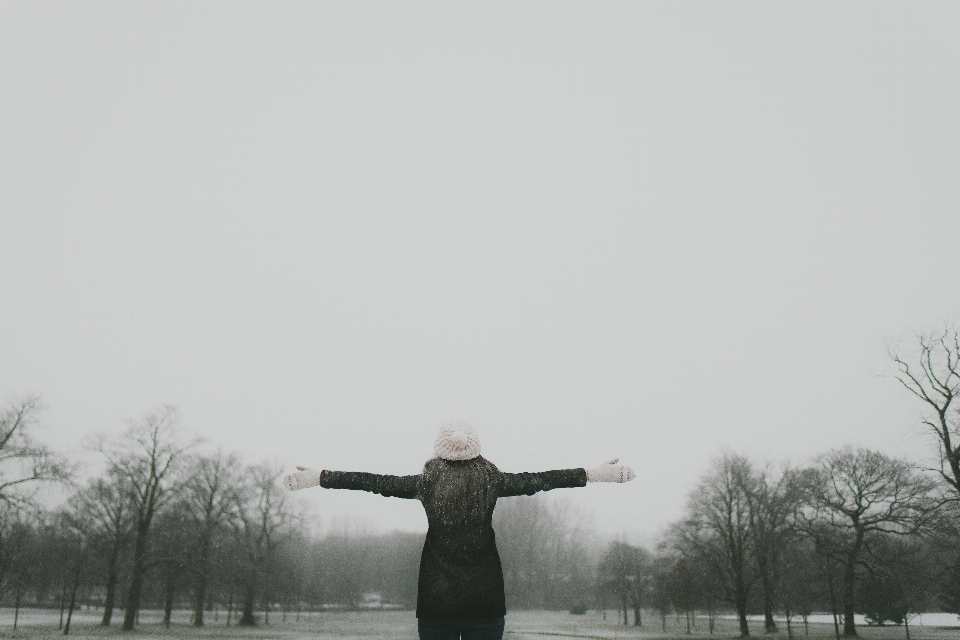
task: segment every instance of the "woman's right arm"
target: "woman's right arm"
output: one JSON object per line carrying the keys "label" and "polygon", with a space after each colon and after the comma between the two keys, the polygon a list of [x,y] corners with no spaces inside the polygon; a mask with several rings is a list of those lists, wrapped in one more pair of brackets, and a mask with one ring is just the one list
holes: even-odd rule
{"label": "woman's right arm", "polygon": [[320,472],[319,482],[320,486],[330,489],[339,489],[362,490],[389,497],[395,497],[409,499],[416,499],[419,475],[401,476],[385,475],[362,472],[348,472],[324,470]]}

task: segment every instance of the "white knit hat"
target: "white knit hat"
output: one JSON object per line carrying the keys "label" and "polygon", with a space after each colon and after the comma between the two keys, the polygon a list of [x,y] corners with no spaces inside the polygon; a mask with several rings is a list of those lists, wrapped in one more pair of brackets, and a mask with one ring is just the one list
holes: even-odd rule
{"label": "white knit hat", "polygon": [[470,424],[462,420],[453,420],[442,425],[434,445],[434,450],[437,456],[446,460],[465,460],[477,457],[480,453],[480,443],[477,433]]}

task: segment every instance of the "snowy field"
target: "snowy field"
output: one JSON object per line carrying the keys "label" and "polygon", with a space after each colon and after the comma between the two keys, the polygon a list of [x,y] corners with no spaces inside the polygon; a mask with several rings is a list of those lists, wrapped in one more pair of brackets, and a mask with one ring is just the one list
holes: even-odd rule
{"label": "snowy field", "polygon": [[[173,625],[167,630],[161,623],[162,614],[158,611],[143,611],[136,637],[142,640],[185,638],[220,640],[240,639],[301,640],[331,640],[383,638],[393,640],[417,640],[414,611],[371,611],[353,612],[341,611],[301,614],[299,622],[291,613],[284,622],[279,612],[271,613],[270,624],[246,630],[225,626],[225,616],[221,613],[215,621],[212,614],[205,629],[195,629],[189,625],[189,611],[175,611]],[[660,618],[647,612],[642,628],[618,625],[615,611],[608,611],[604,620],[602,612],[592,611],[580,617],[564,612],[532,611],[508,612],[505,640],[543,640],[548,637],[611,639],[630,638],[687,638],[685,621],[672,616],[667,619],[667,633],[663,632]],[[13,609],[0,609],[0,636],[44,640],[64,637],[58,628],[59,611],[21,609],[16,633],[12,633]],[[912,620],[910,626],[911,640],[955,640],[960,626],[957,616],[950,614],[925,614]],[[123,612],[117,612],[115,625],[108,630],[97,627],[101,612],[91,609],[74,613],[70,636],[77,638],[127,637],[118,630]],[[905,637],[905,628],[895,626],[880,628],[863,626],[859,628],[861,636],[869,640],[898,640]],[[810,617],[810,638],[825,640],[833,636],[832,620],[827,614]],[[731,615],[717,619],[715,638],[732,638],[738,634],[736,621]],[[709,637],[706,619],[701,617],[696,620],[692,636]],[[764,637],[761,617],[751,617],[751,632],[758,637]],[[794,632],[797,639],[805,638],[802,621],[795,619]],[[786,628],[781,619],[781,637],[786,637]]]}

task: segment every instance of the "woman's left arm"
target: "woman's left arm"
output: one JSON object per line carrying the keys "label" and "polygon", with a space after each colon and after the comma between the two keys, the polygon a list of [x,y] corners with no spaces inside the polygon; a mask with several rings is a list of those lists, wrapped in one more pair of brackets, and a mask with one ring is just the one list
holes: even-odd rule
{"label": "woman's left arm", "polygon": [[319,486],[330,489],[339,489],[362,490],[379,494],[388,497],[395,497],[409,499],[416,499],[419,475],[399,476],[378,474],[362,472],[350,472],[323,470],[319,476]]}

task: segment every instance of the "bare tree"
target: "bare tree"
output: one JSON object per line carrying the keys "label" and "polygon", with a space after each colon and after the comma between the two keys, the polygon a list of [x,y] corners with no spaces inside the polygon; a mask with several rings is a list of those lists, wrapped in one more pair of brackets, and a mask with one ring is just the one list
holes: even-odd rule
{"label": "bare tree", "polygon": [[756,553],[755,516],[751,511],[753,504],[751,493],[754,471],[752,463],[742,455],[725,453],[713,463],[711,470],[705,475],[688,499],[687,516],[674,530],[671,538],[679,554],[708,562],[719,581],[722,599],[732,603],[737,611],[741,637],[750,637],[746,616],[750,591],[760,576],[755,563]]}
{"label": "bare tree", "polygon": [[73,528],[82,534],[87,541],[87,545],[93,549],[103,566],[105,589],[104,611],[101,621],[102,626],[110,626],[116,602],[117,589],[123,556],[127,552],[133,529],[133,508],[127,483],[128,479],[122,476],[117,468],[110,468],[104,477],[94,479],[83,489],[75,494],[69,502],[70,507],[66,517],[71,520]]}
{"label": "bare tree", "polygon": [[854,619],[854,591],[866,539],[871,534],[887,533],[904,535],[916,532],[924,526],[933,506],[930,499],[933,484],[915,472],[912,466],[905,461],[863,448],[855,449],[849,446],[819,455],[811,467],[803,471],[801,488],[805,506],[799,513],[805,530],[815,541],[820,552],[830,556],[842,564],[843,572],[841,596],[844,620],[843,636],[857,637]]}
{"label": "bare tree", "polygon": [[796,474],[788,468],[775,477],[769,466],[754,470],[747,493],[750,504],[751,526],[755,541],[755,558],[760,581],[766,633],[777,633],[777,628],[773,614],[778,597],[777,590],[780,580],[784,554],[791,543],[794,532],[793,517],[797,510],[800,493],[795,479]]}
{"label": "bare tree", "polygon": [[661,619],[662,632],[667,633],[666,620],[674,606],[674,596],[677,590],[675,586],[676,578],[675,570],[676,562],[680,556],[660,549],[652,562],[652,580],[650,594],[651,603]]}
{"label": "bare tree", "polygon": [[88,554],[79,535],[76,535],[76,548],[72,555],[71,570],[72,577],[70,589],[70,596],[66,620],[63,633],[65,635],[69,635],[73,613],[75,609],[78,590],[81,583],[85,562]]}
{"label": "bare tree", "polygon": [[36,426],[42,406],[40,396],[32,395],[9,400],[4,408],[0,412],[0,501],[9,504],[24,504],[30,495],[23,490],[42,481],[62,482],[69,478],[70,469],[66,461],[47,447],[36,442],[31,431]]}
{"label": "bare tree", "polygon": [[871,536],[865,544],[868,559],[866,575],[859,591],[859,601],[858,612],[863,613],[867,621],[882,626],[888,621],[904,625],[908,640],[910,636],[909,625],[911,614],[915,615],[932,604],[933,589],[944,572],[943,565],[934,550],[917,536],[895,536],[884,534]]}
{"label": "bare tree", "polygon": [[169,500],[172,477],[182,456],[194,443],[185,444],[181,441],[176,406],[164,405],[131,424],[121,439],[101,448],[108,460],[111,472],[123,478],[132,503],[133,535],[133,553],[130,585],[127,593],[123,629],[132,630],[135,625],[148,564],[148,543],[154,518],[159,509]]}
{"label": "bare tree", "polygon": [[641,626],[641,610],[647,586],[650,582],[652,571],[652,555],[645,549],[622,542],[611,543],[598,568],[598,577],[602,588],[613,594],[620,600],[624,625],[628,624],[628,607],[632,607],[634,615],[634,626]]}
{"label": "bare tree", "polygon": [[783,606],[789,639],[793,637],[792,621],[795,616],[800,616],[804,625],[805,635],[809,635],[808,618],[821,598],[823,591],[820,587],[822,577],[812,540],[792,536],[785,547],[781,550],[779,570],[777,574],[777,591]]}
{"label": "bare tree", "polygon": [[190,461],[183,497],[196,533],[194,572],[194,625],[200,627],[204,625],[204,611],[210,574],[210,563],[214,548],[227,526],[238,521],[240,502],[240,490],[243,484],[241,476],[241,463],[235,455],[226,455],[221,450],[213,454],[193,457]]}
{"label": "bare tree", "polygon": [[287,498],[287,492],[279,483],[282,467],[263,463],[248,468],[244,475],[247,479],[242,509],[239,514],[240,526],[239,533],[244,553],[243,590],[243,607],[239,625],[252,626],[256,623],[254,612],[257,595],[262,591],[264,595],[264,610],[269,611],[269,591],[263,588],[262,579],[267,576],[269,564],[273,561],[288,526],[293,521]]}
{"label": "bare tree", "polygon": [[588,532],[586,515],[567,498],[559,496],[536,495],[511,497],[500,500],[493,515],[493,525],[496,535],[498,551],[503,565],[507,607],[534,607],[539,608],[566,607],[578,600],[581,589],[589,584],[586,539]]}
{"label": "bare tree", "polygon": [[168,629],[171,623],[173,606],[178,594],[189,584],[191,571],[196,562],[192,540],[195,536],[186,506],[182,500],[178,500],[168,505],[157,514],[153,527],[154,531],[151,535],[151,568],[155,567],[159,579],[164,601],[164,610],[163,623]]}
{"label": "bare tree", "polygon": [[37,562],[36,526],[29,514],[20,512],[16,518],[5,518],[0,533],[0,539],[4,543],[0,555],[0,598],[8,592],[12,592],[14,603],[14,612],[13,631],[16,631],[22,597],[29,586],[32,568]]}
{"label": "bare tree", "polygon": [[960,494],[960,393],[960,334],[956,326],[946,325],[942,331],[917,334],[909,351],[899,345],[888,348],[888,353],[898,368],[895,376],[908,391],[921,401],[924,408],[920,420],[936,444],[939,465],[935,470],[941,478],[956,494]]}

